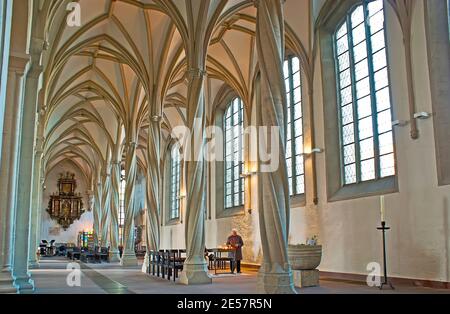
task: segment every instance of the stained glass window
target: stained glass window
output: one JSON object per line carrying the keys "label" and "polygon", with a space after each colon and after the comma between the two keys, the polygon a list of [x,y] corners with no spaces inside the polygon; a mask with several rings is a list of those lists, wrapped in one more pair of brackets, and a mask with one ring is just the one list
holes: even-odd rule
{"label": "stained glass window", "polygon": [[290,195],[295,195],[304,194],[305,190],[304,168],[303,145],[303,123],[302,100],[302,92],[300,64],[300,59],[292,55],[284,63],[284,75],[287,95],[288,113],[287,141],[286,158],[288,171]]}
{"label": "stained glass window", "polygon": [[170,180],[170,219],[176,219],[180,217],[180,182],[181,178],[180,159],[180,151],[178,145],[173,145],[171,152],[171,157]]}
{"label": "stained glass window", "polygon": [[241,206],[244,204],[244,180],[241,175],[243,172],[243,122],[244,114],[243,105],[241,99],[235,98],[228,106],[225,112],[224,121],[225,142],[224,149],[225,179],[224,177],[225,188],[224,195],[225,201],[224,205],[225,209]]}
{"label": "stained glass window", "polygon": [[335,53],[339,94],[341,149],[343,169],[343,184],[348,185],[396,175],[392,125],[392,121],[388,67],[386,51],[384,5],[382,0],[365,1],[351,10],[346,19],[338,28],[335,34]]}

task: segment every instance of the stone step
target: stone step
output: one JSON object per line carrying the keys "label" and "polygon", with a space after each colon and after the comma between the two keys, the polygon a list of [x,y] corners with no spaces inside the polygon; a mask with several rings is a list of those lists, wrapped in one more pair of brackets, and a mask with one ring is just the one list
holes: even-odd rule
{"label": "stone step", "polygon": [[11,285],[7,286],[8,285],[0,285],[0,294],[17,294],[17,289],[12,286],[12,282]]}

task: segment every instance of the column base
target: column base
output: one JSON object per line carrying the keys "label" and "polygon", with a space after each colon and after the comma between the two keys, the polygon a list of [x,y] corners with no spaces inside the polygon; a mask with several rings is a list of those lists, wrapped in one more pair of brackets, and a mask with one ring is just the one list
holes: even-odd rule
{"label": "column base", "polygon": [[184,268],[180,275],[180,283],[186,285],[190,285],[211,284],[213,279],[209,276],[206,263],[201,264],[184,264]]}
{"label": "column base", "polygon": [[10,281],[14,280],[12,278],[11,270],[6,268],[4,269],[0,272],[0,282],[6,281],[8,280],[12,280]]}
{"label": "column base", "polygon": [[147,251],[144,258],[144,260],[141,270],[142,273],[146,273],[148,272],[149,262],[149,256]]}
{"label": "column base", "polygon": [[123,266],[128,267],[131,266],[138,266],[138,262],[136,256],[134,252],[125,252],[122,254],[122,258],[120,263],[122,267]]}
{"label": "column base", "polygon": [[120,257],[120,253],[117,249],[117,251],[110,251],[109,254],[109,262],[112,263],[120,263],[121,261]]}
{"label": "column base", "polygon": [[15,294],[17,293],[17,289],[15,288],[13,283],[13,279],[10,272],[6,270],[5,270],[1,272],[0,273],[0,294]]}
{"label": "column base", "polygon": [[24,294],[33,293],[35,288],[34,286],[34,282],[29,275],[25,277],[18,277],[14,278],[14,286],[17,290],[17,293],[22,294]]}
{"label": "column base", "polygon": [[293,270],[293,278],[295,287],[302,288],[319,286],[319,270],[315,269],[316,270]]}
{"label": "column base", "polygon": [[35,260],[33,261],[29,261],[28,266],[29,269],[38,269],[40,265],[39,262],[40,261]]}
{"label": "column base", "polygon": [[294,286],[292,272],[278,273],[265,273],[260,271],[258,274],[257,285],[257,294],[296,294]]}

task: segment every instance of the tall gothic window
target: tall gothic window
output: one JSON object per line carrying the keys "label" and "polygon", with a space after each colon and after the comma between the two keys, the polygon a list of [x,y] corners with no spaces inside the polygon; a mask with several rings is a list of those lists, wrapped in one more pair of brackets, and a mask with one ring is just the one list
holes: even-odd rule
{"label": "tall gothic window", "polygon": [[171,157],[170,180],[170,220],[180,218],[180,191],[181,169],[180,167],[181,161],[179,146],[175,144],[171,150]]}
{"label": "tall gothic window", "polygon": [[244,204],[244,180],[241,175],[243,172],[243,122],[244,114],[243,105],[241,99],[235,98],[228,106],[225,112],[224,120],[225,140],[224,154],[225,156],[225,191],[224,195],[225,199],[225,209],[241,206]]}
{"label": "tall gothic window", "polygon": [[123,233],[125,217],[125,188],[126,184],[125,171],[123,168],[121,171],[120,185],[119,198],[119,227],[119,243],[123,243]]}
{"label": "tall gothic window", "polygon": [[351,10],[343,23],[339,25],[334,37],[339,99],[341,151],[343,185],[349,185],[396,175],[395,165],[389,80],[385,34],[385,20],[383,4],[383,0],[364,1]]}
{"label": "tall gothic window", "polygon": [[[449,36],[450,34],[450,0],[447,0],[447,12],[448,22]],[[450,37],[449,38],[450,40]]]}
{"label": "tall gothic window", "polygon": [[305,190],[303,147],[304,143],[303,138],[303,123],[301,82],[300,59],[294,56],[290,56],[284,63],[284,73],[287,95],[288,111],[287,142],[286,157],[289,180],[289,188],[291,196],[295,195],[304,194]]}

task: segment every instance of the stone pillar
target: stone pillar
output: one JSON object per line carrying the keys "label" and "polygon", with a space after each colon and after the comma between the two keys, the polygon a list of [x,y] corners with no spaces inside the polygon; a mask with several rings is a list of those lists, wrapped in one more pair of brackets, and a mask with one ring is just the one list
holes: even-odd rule
{"label": "stone pillar", "polygon": [[[95,186],[94,189],[94,198],[93,219],[93,223],[94,239],[95,245],[99,245],[99,240],[101,229],[100,223],[101,219],[101,215],[102,209],[101,210],[102,190],[102,185],[101,181],[98,181]],[[101,180],[100,177],[99,180]]]}
{"label": "stone pillar", "polygon": [[[0,134],[3,134],[4,126],[4,116],[6,107],[7,83],[9,76],[9,71],[8,66],[10,53],[11,33],[12,26],[13,4],[13,0],[3,0],[0,6],[0,12],[1,19],[0,30],[1,30],[0,35]],[[3,137],[0,137],[0,150],[2,147]],[[2,160],[1,153],[0,156],[0,164]]]}
{"label": "stone pillar", "polygon": [[33,179],[32,188],[31,212],[30,223],[30,237],[28,258],[29,268],[35,268],[39,266],[39,263],[36,255],[38,243],[38,237],[37,232],[39,228],[38,227],[39,221],[40,223],[39,215],[41,215],[41,204],[39,204],[39,196],[41,188],[41,161],[43,153],[42,148],[42,138],[36,140],[36,147],[34,159]]}
{"label": "stone pillar", "polygon": [[204,156],[204,152],[206,144],[206,112],[204,100],[204,83],[205,71],[202,69],[190,69],[187,74],[188,76],[188,103],[187,105],[188,127],[191,133],[191,138],[185,149],[187,172],[186,189],[187,193],[185,221],[186,225],[185,233],[187,256],[180,278],[180,282],[186,285],[212,283],[211,277],[208,274],[207,263],[204,257],[205,243],[205,223],[206,193],[206,170]]}
{"label": "stone pillar", "polygon": [[123,234],[123,252],[121,262],[121,266],[134,266],[138,265],[135,253],[134,232],[135,225],[134,221],[135,211],[135,188],[137,169],[137,157],[136,153],[137,143],[131,142],[128,147],[125,165],[126,186],[125,187],[125,218]]}
{"label": "stone pillar", "polygon": [[119,192],[120,194],[120,185],[121,167],[120,162],[114,161],[113,160],[111,168],[111,201],[110,224],[110,245],[109,258],[110,262],[120,262],[119,245],[119,228],[118,215],[120,207]]}
{"label": "stone pillar", "polygon": [[147,267],[146,262],[148,262],[149,255],[149,251],[158,251],[160,244],[160,221],[159,216],[161,205],[161,163],[160,154],[161,132],[161,117],[156,115],[151,118],[151,122],[149,126],[149,132],[147,154],[147,172],[146,193],[147,203],[146,226],[146,238],[147,248],[142,271],[145,272]]}
{"label": "stone pillar", "polygon": [[108,241],[109,223],[111,212],[110,204],[111,188],[111,175],[108,168],[104,177],[103,186],[101,206],[103,210],[102,211],[102,215],[100,223],[101,225],[101,235],[100,240],[101,238],[100,245],[102,247],[108,247]]}
{"label": "stone pillar", "polygon": [[9,72],[7,89],[7,105],[5,115],[5,128],[3,134],[3,142],[0,173],[0,267],[0,293],[16,292],[17,291],[13,286],[13,282],[11,273],[13,256],[14,228],[15,215],[14,214],[17,180],[16,169],[17,171],[18,148],[21,113],[20,99],[23,74],[28,60],[23,58],[11,57],[9,65]]}
{"label": "stone pillar", "polygon": [[[280,127],[277,136],[279,144],[278,152],[272,147],[271,156],[278,154],[279,166],[269,171],[263,171],[260,163],[260,171],[258,181],[259,213],[260,229],[263,252],[263,262],[258,277],[258,293],[295,293],[292,272],[288,261],[287,248],[289,229],[289,222],[290,204],[286,158],[287,101],[283,75],[284,47],[284,21],[282,0],[266,1],[255,1],[257,8],[257,22],[256,39],[261,75],[261,84],[260,101],[257,105],[259,126],[270,127]],[[272,134],[267,134],[269,140]]]}
{"label": "stone pillar", "polygon": [[15,235],[14,256],[13,270],[14,286],[21,292],[26,292],[34,289],[34,283],[28,270],[28,259],[30,224],[31,197],[33,176],[35,128],[37,107],[37,101],[39,78],[42,72],[42,66],[39,64],[40,60],[40,54],[44,46],[44,41],[37,39],[32,39],[32,52],[31,60],[28,66],[22,98],[21,105],[23,112],[21,124],[21,133],[19,145],[18,178],[18,183],[16,199]]}

